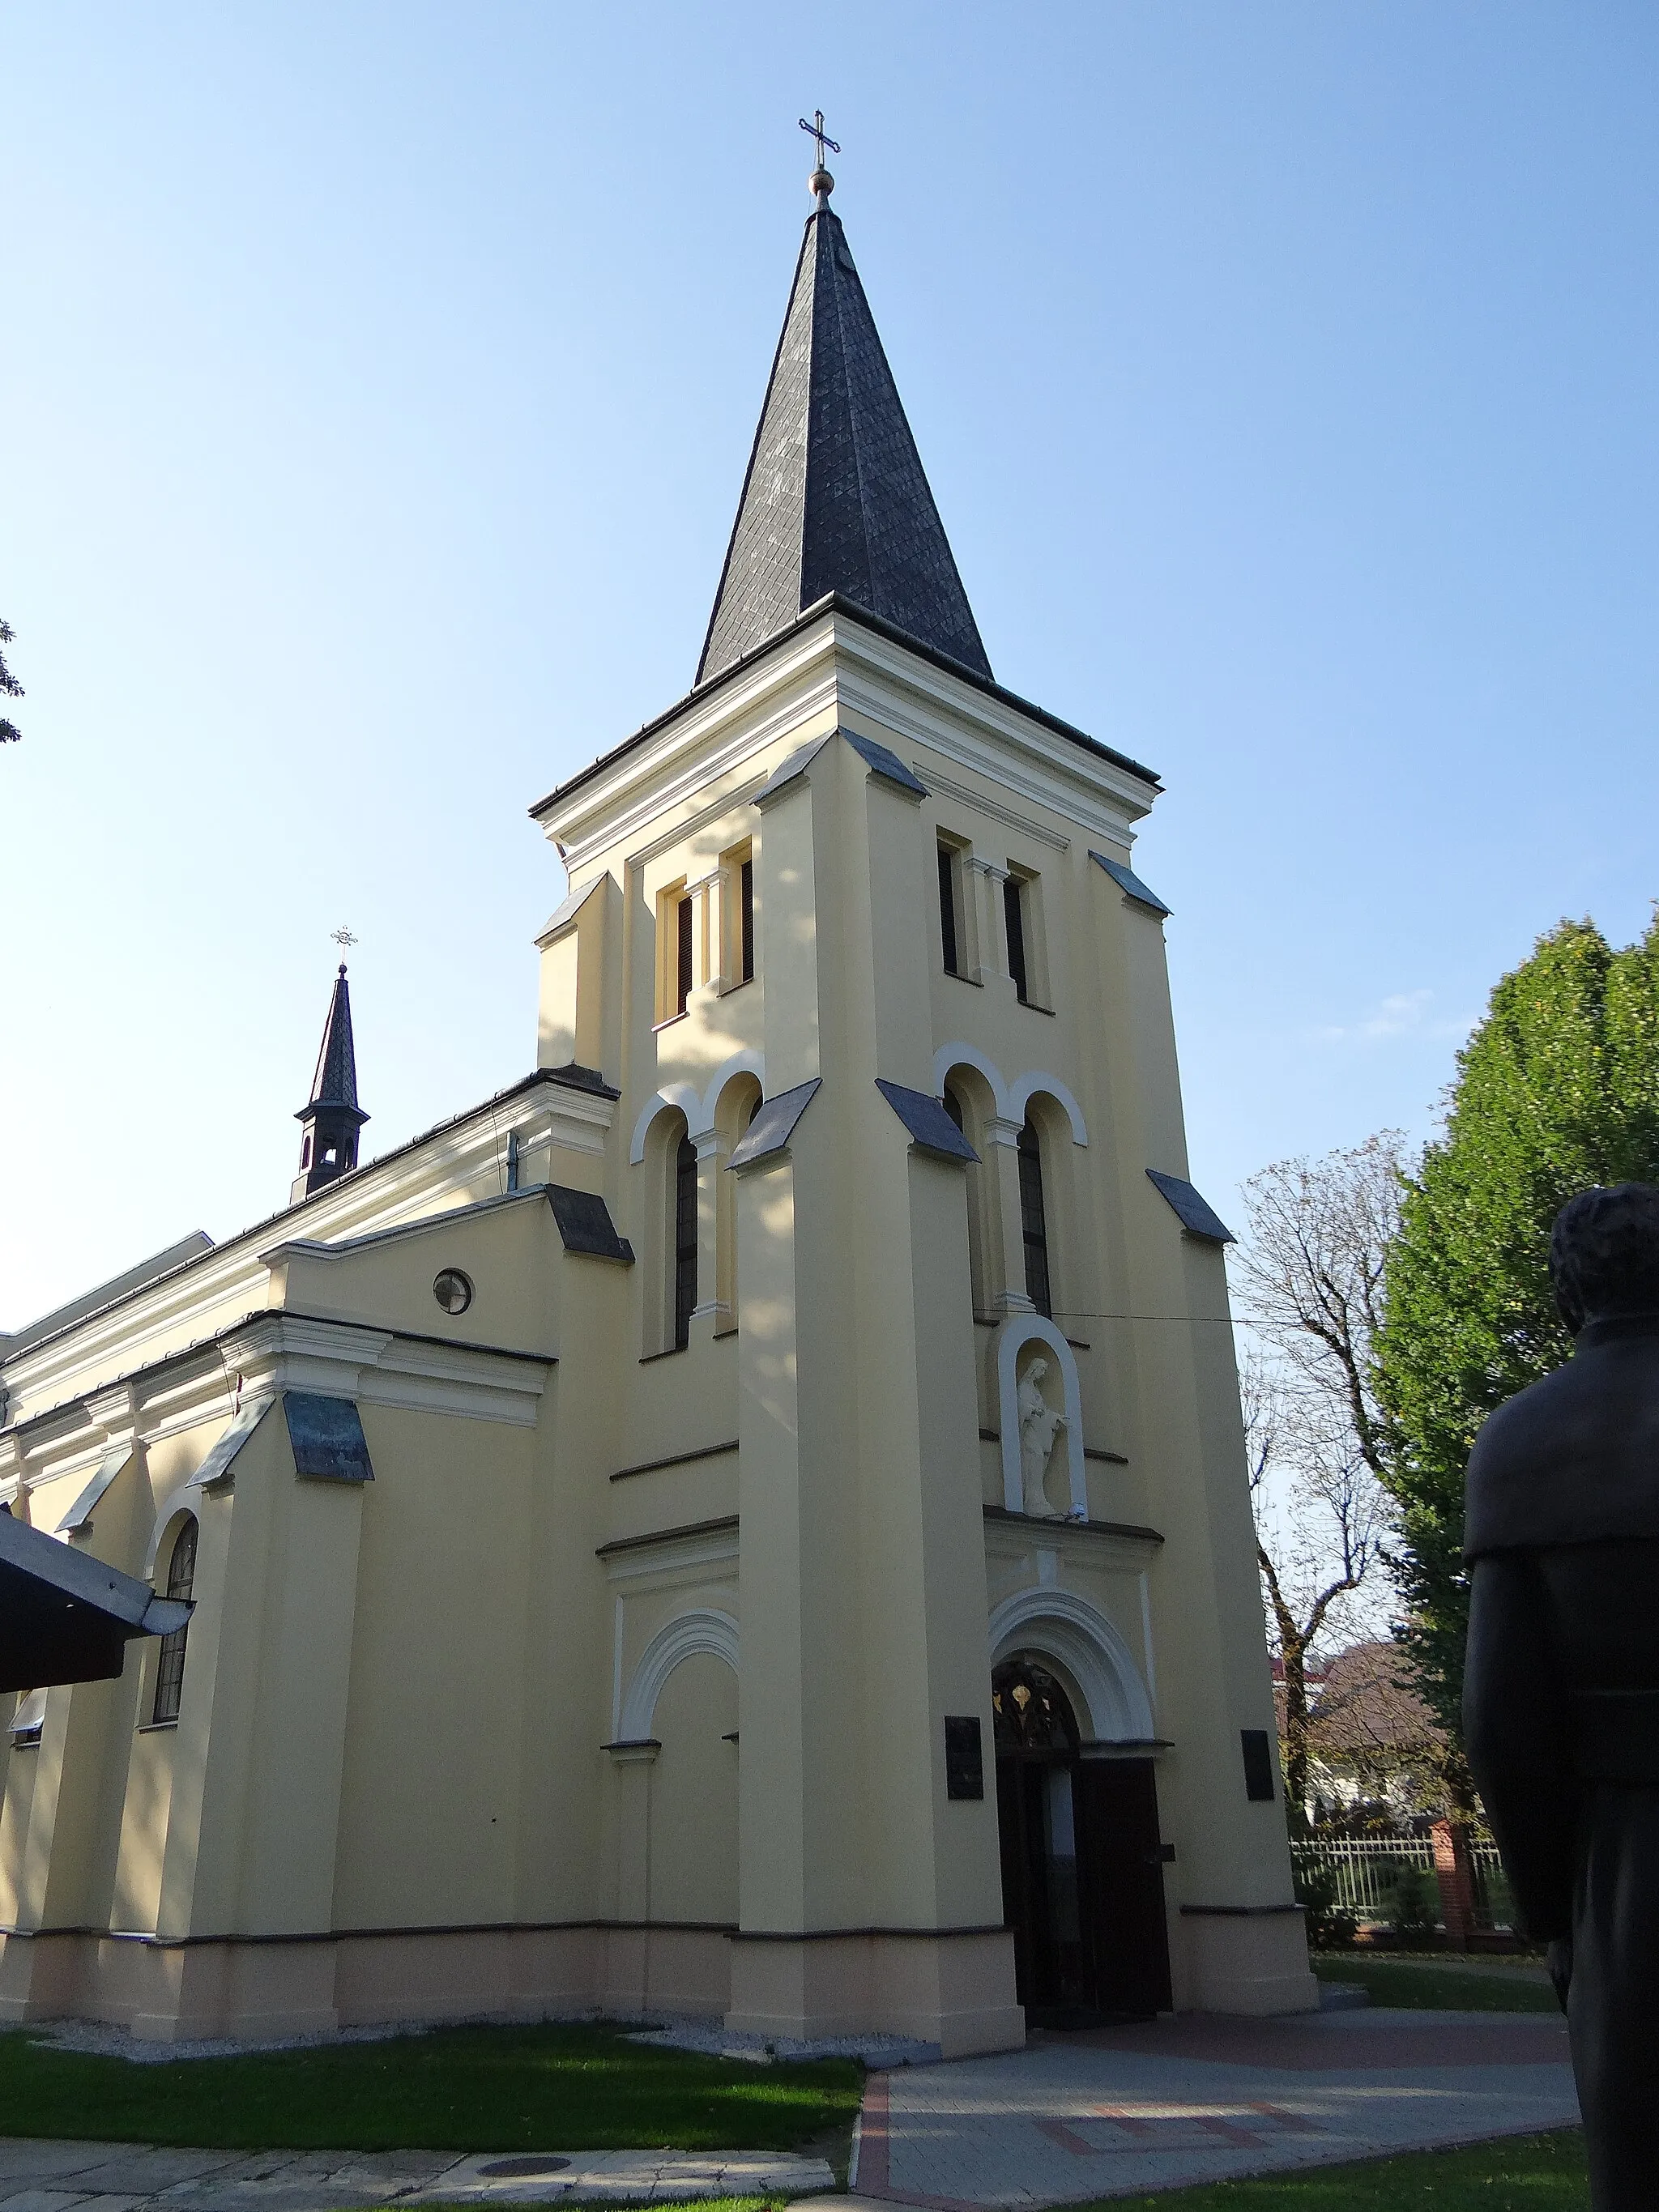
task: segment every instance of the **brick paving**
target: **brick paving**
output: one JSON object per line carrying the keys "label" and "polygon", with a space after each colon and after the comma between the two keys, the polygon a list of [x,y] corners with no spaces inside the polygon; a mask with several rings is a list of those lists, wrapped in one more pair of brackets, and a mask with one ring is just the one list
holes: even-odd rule
{"label": "brick paving", "polygon": [[1085,2034],[1040,2038],[1023,2052],[872,2076],[866,2095],[851,2184],[860,2197],[951,2212],[1046,2205],[1139,2192],[1574,2124],[1579,2119],[1563,2022],[1558,2016],[1395,2011],[1377,2008],[1264,2021],[1193,2016]]}
{"label": "brick paving", "polygon": [[823,2160],[755,2151],[688,2154],[660,2149],[533,2156],[505,2154],[291,2152],[246,2153],[0,2137],[0,2212],[344,2212],[374,2205],[459,2202],[478,2206],[557,2203],[562,2199],[635,2204],[728,2195],[795,2196],[834,2186],[833,2172]]}

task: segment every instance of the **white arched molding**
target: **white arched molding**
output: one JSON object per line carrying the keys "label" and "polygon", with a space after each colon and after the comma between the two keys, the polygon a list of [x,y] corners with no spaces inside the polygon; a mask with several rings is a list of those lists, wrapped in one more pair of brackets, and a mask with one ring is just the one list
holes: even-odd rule
{"label": "white arched molding", "polygon": [[630,1164],[642,1162],[651,1127],[660,1113],[677,1109],[685,1116],[688,1137],[695,1143],[713,1134],[721,1093],[735,1077],[744,1073],[755,1077],[764,1092],[764,1057],[758,1050],[745,1049],[732,1054],[716,1069],[701,1098],[692,1085],[670,1082],[653,1093],[643,1107],[635,1126],[629,1152]]}
{"label": "white arched molding", "polygon": [[972,1067],[983,1078],[991,1091],[996,1115],[1006,1119],[1012,1113],[1007,1087],[994,1063],[975,1046],[961,1042],[944,1045],[935,1054],[933,1062],[933,1090],[936,1096],[942,1097],[947,1076],[955,1066],[964,1066]]}
{"label": "white arched molding", "polygon": [[690,1133],[695,1137],[714,1131],[722,1094],[729,1083],[738,1076],[745,1073],[754,1076],[764,1095],[764,1055],[757,1050],[745,1049],[732,1054],[715,1071],[702,1097],[699,1125]]}
{"label": "white arched molding", "polygon": [[1088,1703],[1093,1738],[1097,1741],[1148,1742],[1155,1735],[1152,1707],[1141,1675],[1127,1643],[1103,1614],[1078,1595],[1051,1587],[1035,1587],[1017,1593],[995,1607],[989,1620],[990,1657],[993,1668],[1017,1652],[1032,1652],[1054,1659],[1071,1675]]}
{"label": "white arched molding", "polygon": [[630,1164],[642,1163],[650,1128],[659,1115],[670,1110],[680,1110],[686,1121],[689,1134],[701,1125],[701,1102],[694,1087],[684,1083],[670,1083],[652,1095],[636,1121],[630,1147]]}
{"label": "white arched molding", "polygon": [[1042,1093],[1051,1097],[1060,1105],[1067,1117],[1075,1145],[1086,1147],[1089,1140],[1085,1119],[1075,1097],[1067,1086],[1053,1075],[1042,1072],[1027,1072],[1015,1079],[1007,1093],[1008,1103],[1005,1111],[1017,1124],[1024,1122],[1031,1097]]}
{"label": "white arched molding", "polygon": [[711,1608],[690,1611],[672,1620],[653,1638],[637,1663],[623,1705],[619,1735],[623,1743],[639,1742],[650,1737],[657,1700],[670,1674],[683,1661],[696,1655],[709,1655],[722,1659],[736,1672],[738,1667],[738,1623],[730,1614]]}
{"label": "white arched molding", "polygon": [[1035,1312],[1012,1313],[999,1323],[994,1341],[998,1382],[999,1423],[1006,1507],[1012,1512],[1022,1513],[1024,1504],[1017,1372],[1018,1355],[1028,1344],[1039,1341],[1057,1362],[1063,1385],[1072,1517],[1086,1518],[1088,1511],[1079,1383],[1074,1355],[1061,1332],[1051,1321]]}

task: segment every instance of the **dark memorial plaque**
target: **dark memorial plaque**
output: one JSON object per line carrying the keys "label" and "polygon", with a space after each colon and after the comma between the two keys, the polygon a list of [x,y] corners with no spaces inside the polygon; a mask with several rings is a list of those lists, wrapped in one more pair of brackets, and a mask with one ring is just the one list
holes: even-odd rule
{"label": "dark memorial plaque", "polygon": [[981,1800],[985,1796],[981,1719],[976,1716],[945,1717],[945,1734],[947,1798],[953,1800]]}
{"label": "dark memorial plaque", "polygon": [[1240,1732],[1247,1800],[1253,1802],[1273,1802],[1275,1796],[1271,1750],[1267,1731],[1257,1729],[1243,1729]]}

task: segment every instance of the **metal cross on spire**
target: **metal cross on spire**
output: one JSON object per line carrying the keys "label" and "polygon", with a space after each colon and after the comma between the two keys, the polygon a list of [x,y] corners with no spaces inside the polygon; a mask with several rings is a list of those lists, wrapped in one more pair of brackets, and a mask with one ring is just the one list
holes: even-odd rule
{"label": "metal cross on spire", "polygon": [[[343,925],[331,933],[331,939],[343,951],[360,940],[346,926]],[[345,962],[342,958],[339,972],[343,976],[345,973]]]}
{"label": "metal cross on spire", "polygon": [[799,118],[799,127],[816,139],[817,160],[815,169],[809,181],[809,188],[816,195],[820,207],[827,207],[829,193],[834,189],[834,179],[827,170],[824,159],[826,149],[840,153],[842,149],[840,144],[826,135],[823,111],[815,111],[814,120],[809,124],[805,118]]}

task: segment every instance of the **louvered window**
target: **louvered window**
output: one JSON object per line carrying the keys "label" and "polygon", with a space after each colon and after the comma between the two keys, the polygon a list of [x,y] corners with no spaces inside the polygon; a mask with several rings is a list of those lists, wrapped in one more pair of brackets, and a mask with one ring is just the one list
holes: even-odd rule
{"label": "louvered window", "polygon": [[1023,1004],[1029,1001],[1030,994],[1024,900],[1024,885],[1019,878],[1011,875],[1004,881],[1003,892],[1009,972],[1015,984],[1018,1000]]}
{"label": "louvered window", "polygon": [[698,1239],[697,1156],[688,1137],[681,1137],[676,1158],[675,1202],[674,1347],[684,1348],[689,1344],[690,1319],[697,1301]]}
{"label": "louvered window", "polygon": [[677,943],[677,977],[675,1008],[677,1013],[684,1013],[693,985],[693,910],[690,896],[684,896],[678,902],[676,911]]}
{"label": "louvered window", "polygon": [[950,974],[959,974],[958,933],[957,924],[957,857],[952,848],[942,843],[938,848],[938,874],[944,969]]}
{"label": "louvered window", "polygon": [[1020,1133],[1017,1147],[1026,1290],[1038,1312],[1052,1319],[1052,1303],[1045,1201],[1041,1151],[1036,1130],[1028,1118]]}

